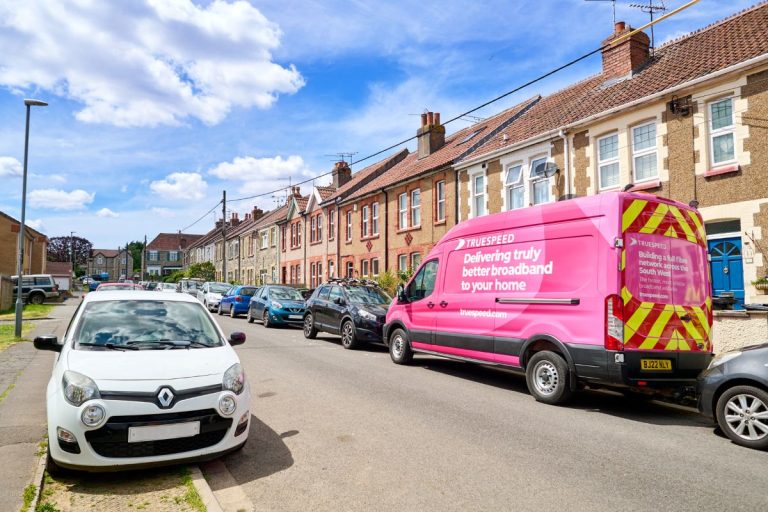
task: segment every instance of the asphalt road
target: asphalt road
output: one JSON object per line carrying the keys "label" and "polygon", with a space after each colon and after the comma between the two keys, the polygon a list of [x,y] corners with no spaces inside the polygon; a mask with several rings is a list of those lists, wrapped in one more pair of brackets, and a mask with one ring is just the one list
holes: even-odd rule
{"label": "asphalt road", "polygon": [[260,323],[249,324],[242,318],[217,317],[226,332],[245,331],[249,339],[238,350],[254,395],[251,432],[246,449],[225,459],[227,467],[258,510],[336,511],[345,510],[516,510],[640,511],[689,510],[766,510],[768,506],[768,453],[741,448],[717,433],[714,425],[691,411],[597,392],[579,393],[567,407],[538,404],[527,392],[523,378],[502,370],[418,355],[410,367],[393,365],[384,347],[370,346],[354,351],[343,350],[337,337],[323,336],[311,342],[296,328],[265,329]]}

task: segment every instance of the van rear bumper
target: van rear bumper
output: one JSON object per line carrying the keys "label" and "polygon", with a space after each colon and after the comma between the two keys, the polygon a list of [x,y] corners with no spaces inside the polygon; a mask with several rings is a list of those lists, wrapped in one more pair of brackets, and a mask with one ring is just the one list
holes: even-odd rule
{"label": "van rear bumper", "polygon": [[[695,386],[698,375],[707,368],[714,354],[707,352],[677,352],[636,350],[608,351],[599,346],[579,345],[569,345],[568,349],[573,359],[578,379],[590,383],[619,386],[662,388],[676,388],[688,386]],[[647,371],[641,368],[643,359],[669,361],[672,370]]]}

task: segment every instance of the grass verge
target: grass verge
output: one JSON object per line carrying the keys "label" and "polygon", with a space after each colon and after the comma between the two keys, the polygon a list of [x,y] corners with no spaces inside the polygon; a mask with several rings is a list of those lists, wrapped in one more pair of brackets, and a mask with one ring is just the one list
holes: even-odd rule
{"label": "grass verge", "polygon": [[34,484],[30,484],[24,489],[23,496],[23,504],[20,512],[27,512],[32,504],[35,497],[37,488]]}
{"label": "grass verge", "polygon": [[[47,317],[54,306],[50,304],[26,304],[23,308],[23,317],[26,319],[30,319]],[[0,320],[11,320],[15,319],[15,305],[10,308],[0,312]]]}
{"label": "grass verge", "polygon": [[0,351],[1,351],[18,342],[26,341],[24,337],[33,327],[32,323],[28,322],[22,322],[22,336],[18,338],[15,335],[15,324],[0,324]]}
{"label": "grass verge", "polygon": [[186,489],[186,492],[182,499],[194,510],[200,512],[207,512],[207,509],[195,487],[189,470],[186,466],[181,472],[182,482]]}

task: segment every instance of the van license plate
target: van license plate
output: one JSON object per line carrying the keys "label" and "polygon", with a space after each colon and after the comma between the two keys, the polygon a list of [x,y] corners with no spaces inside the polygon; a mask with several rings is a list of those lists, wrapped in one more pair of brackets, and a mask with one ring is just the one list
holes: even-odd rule
{"label": "van license plate", "polygon": [[195,436],[200,433],[200,421],[188,422],[172,424],[151,426],[129,427],[128,443],[151,441]]}
{"label": "van license plate", "polygon": [[671,371],[672,367],[671,360],[655,359],[640,359],[640,367],[641,371]]}

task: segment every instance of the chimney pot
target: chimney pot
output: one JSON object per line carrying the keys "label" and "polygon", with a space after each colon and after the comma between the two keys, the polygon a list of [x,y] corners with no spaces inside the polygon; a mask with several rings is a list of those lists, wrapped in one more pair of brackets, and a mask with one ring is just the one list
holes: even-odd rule
{"label": "chimney pot", "polygon": [[435,114],[434,112],[434,124],[436,125],[440,125],[440,113],[436,112]]}
{"label": "chimney pot", "polygon": [[427,115],[426,113],[422,113],[421,116],[421,125],[422,127],[427,125]]}
{"label": "chimney pot", "polygon": [[430,126],[434,124],[434,116],[432,112],[428,112],[427,115],[427,124],[430,125]]}
{"label": "chimney pot", "polygon": [[615,34],[618,34],[626,29],[626,25],[624,21],[619,21],[615,23]]}

